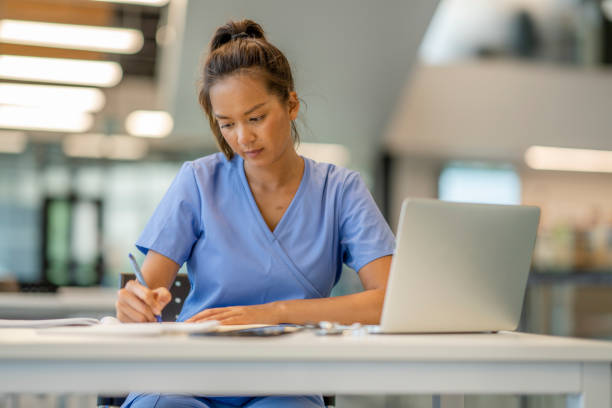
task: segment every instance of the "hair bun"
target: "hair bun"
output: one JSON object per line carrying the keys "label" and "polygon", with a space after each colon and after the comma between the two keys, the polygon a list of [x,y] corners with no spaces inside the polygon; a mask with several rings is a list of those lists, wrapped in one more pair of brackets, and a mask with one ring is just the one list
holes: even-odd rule
{"label": "hair bun", "polygon": [[266,40],[263,29],[260,25],[253,21],[248,19],[238,21],[229,21],[224,25],[218,28],[213,37],[210,44],[210,52],[214,51],[230,41],[240,38],[253,38]]}

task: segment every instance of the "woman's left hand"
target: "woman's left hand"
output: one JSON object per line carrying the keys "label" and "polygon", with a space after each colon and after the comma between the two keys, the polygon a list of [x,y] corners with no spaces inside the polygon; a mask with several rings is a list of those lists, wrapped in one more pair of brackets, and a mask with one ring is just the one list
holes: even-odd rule
{"label": "woman's left hand", "polygon": [[188,322],[197,322],[209,320],[216,320],[225,325],[246,324],[280,324],[277,309],[274,303],[268,303],[259,305],[247,306],[235,306],[205,309],[185,321]]}

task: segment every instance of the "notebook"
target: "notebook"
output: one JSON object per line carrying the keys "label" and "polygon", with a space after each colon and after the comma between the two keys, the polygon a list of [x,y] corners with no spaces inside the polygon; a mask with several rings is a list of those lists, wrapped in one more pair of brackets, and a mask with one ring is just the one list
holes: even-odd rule
{"label": "notebook", "polygon": [[107,316],[100,319],[85,317],[54,319],[32,320],[12,320],[0,319],[0,328],[33,328],[38,329],[37,332],[43,334],[70,334],[99,336],[104,335],[148,335],[201,333],[214,330],[220,325],[217,321],[209,321],[194,323],[171,322],[153,323],[122,323],[114,317]]}

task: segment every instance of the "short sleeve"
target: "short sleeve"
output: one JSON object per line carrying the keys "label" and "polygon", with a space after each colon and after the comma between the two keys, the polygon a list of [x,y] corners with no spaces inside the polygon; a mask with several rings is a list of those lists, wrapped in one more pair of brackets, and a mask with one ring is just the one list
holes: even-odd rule
{"label": "short sleeve", "polygon": [[394,253],[395,245],[395,238],[362,179],[358,173],[351,172],[345,181],[341,199],[340,219],[340,231],[339,236],[343,262],[356,271],[376,259]]}
{"label": "short sleeve", "polygon": [[201,204],[200,191],[196,182],[194,171],[191,162],[185,162],[143,230],[136,243],[136,247],[145,254],[151,249],[171,259],[181,266],[190,256],[193,246],[201,234]]}

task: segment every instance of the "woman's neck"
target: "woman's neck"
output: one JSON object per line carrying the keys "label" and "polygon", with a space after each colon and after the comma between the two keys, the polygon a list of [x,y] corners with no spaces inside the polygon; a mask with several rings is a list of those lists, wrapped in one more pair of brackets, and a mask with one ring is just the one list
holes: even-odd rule
{"label": "woman's neck", "polygon": [[304,168],[304,161],[292,147],[291,151],[286,154],[280,159],[265,167],[251,166],[245,160],[244,164],[245,174],[250,186],[259,190],[270,191],[278,190],[284,187],[293,185],[297,181],[298,185],[301,180]]}

